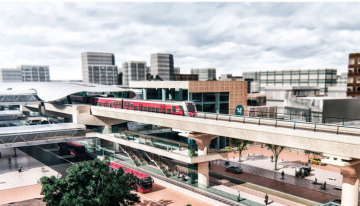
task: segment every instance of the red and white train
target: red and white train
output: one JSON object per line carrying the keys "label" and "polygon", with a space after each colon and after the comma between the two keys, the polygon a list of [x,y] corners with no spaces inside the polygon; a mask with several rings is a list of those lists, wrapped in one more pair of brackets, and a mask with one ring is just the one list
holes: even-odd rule
{"label": "red and white train", "polygon": [[161,113],[176,115],[187,116],[192,116],[190,117],[196,116],[197,112],[194,102],[190,101],[176,102],[147,100],[133,99],[109,98],[95,97],[91,97],[89,100],[91,105],[102,106],[106,107],[133,110],[144,111],[148,112]]}

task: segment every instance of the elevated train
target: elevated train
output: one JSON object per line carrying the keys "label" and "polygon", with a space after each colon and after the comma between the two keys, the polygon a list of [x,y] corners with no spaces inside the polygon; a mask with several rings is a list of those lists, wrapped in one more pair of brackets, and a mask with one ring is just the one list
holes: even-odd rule
{"label": "elevated train", "polygon": [[165,101],[142,100],[138,99],[130,99],[112,98],[94,97],[90,97],[89,100],[91,105],[102,106],[106,107],[123,109],[143,111],[158,113],[172,114],[173,115],[189,116],[193,117],[196,116],[197,112],[194,102],[190,101],[175,102]]}

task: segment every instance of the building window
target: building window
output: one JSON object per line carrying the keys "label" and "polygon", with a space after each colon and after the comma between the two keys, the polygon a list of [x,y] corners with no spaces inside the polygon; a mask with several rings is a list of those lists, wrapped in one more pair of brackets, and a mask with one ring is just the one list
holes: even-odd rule
{"label": "building window", "polygon": [[355,59],[349,59],[349,65],[353,65],[355,61],[353,60]]}
{"label": "building window", "polygon": [[355,83],[360,83],[360,78],[357,78],[357,82]]}
{"label": "building window", "polygon": [[353,83],[353,78],[348,78],[348,83]]}
{"label": "building window", "polygon": [[347,92],[353,92],[353,87],[347,87]]}
{"label": "building window", "polygon": [[349,68],[348,73],[350,74],[354,74],[354,68]]}
{"label": "building window", "polygon": [[356,92],[360,93],[358,92],[360,92],[360,87],[356,87]]}

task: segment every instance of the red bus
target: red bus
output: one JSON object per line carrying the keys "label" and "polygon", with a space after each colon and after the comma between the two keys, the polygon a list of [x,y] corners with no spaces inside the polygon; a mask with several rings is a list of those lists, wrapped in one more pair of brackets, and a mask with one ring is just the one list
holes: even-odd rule
{"label": "red bus", "polygon": [[196,116],[197,111],[194,102],[190,101],[174,102],[164,101],[160,101],[132,99],[108,98],[101,98],[95,97],[90,100],[91,105],[102,106],[106,107],[124,109],[142,111],[158,113],[162,113],[175,115],[188,116]]}
{"label": "red bus", "polygon": [[137,177],[136,181],[137,187],[137,191],[144,193],[152,191],[152,179],[150,176],[137,171],[129,168],[127,168],[119,164],[111,161],[109,167],[110,171],[117,172],[117,171],[119,168],[123,168],[124,172],[132,174]]}
{"label": "red bus", "polygon": [[64,143],[58,143],[58,149],[66,151],[68,151],[72,154],[70,155],[78,156],[82,156],[86,155],[86,151],[84,146],[80,144],[73,142],[68,142]]}

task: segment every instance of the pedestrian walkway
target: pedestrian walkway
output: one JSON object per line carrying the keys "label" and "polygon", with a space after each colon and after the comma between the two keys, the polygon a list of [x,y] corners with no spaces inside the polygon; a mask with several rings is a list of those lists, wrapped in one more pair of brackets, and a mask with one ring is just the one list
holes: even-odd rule
{"label": "pedestrian walkway", "polygon": [[[49,177],[53,175],[57,176],[58,172],[49,167],[44,164],[21,151],[17,149],[17,157],[13,157],[14,152],[13,148],[8,148],[4,149],[1,149],[2,157],[0,160],[0,190],[4,190],[32,185],[38,184],[36,182],[43,176],[47,176]],[[18,172],[19,166],[22,165],[22,172]],[[45,172],[42,172],[42,167],[45,167]],[[10,164],[8,158],[11,158],[11,162]]]}
{"label": "pedestrian walkway", "polygon": [[[267,178],[260,175],[254,175],[256,174],[246,172],[245,167],[243,173],[239,174],[230,173],[225,171],[225,166],[221,166],[212,164],[210,171],[216,173],[237,179],[248,182],[253,184],[246,185],[244,182],[243,186],[256,189],[257,190],[272,194],[276,196],[282,197],[283,194],[276,194],[276,192],[266,190],[266,188],[288,194],[293,195],[294,197],[293,201],[301,203],[296,197],[301,197],[313,201],[317,202],[321,202],[330,199],[338,199],[338,196],[331,195],[326,193],[320,192],[295,185],[286,183],[282,181],[275,180],[272,178]],[[283,198],[291,200],[288,196]],[[257,185],[262,186],[260,189]]]}
{"label": "pedestrian walkway", "polygon": [[[280,158],[277,164],[278,171],[274,171],[274,162],[272,162],[270,157],[264,156],[260,154],[249,154],[241,157],[241,163],[244,164],[270,170],[281,173],[284,170],[285,174],[295,176],[295,168],[305,164],[298,161],[287,161]],[[323,182],[325,181],[330,184],[341,187],[342,185],[342,181],[343,177],[339,172],[335,172],[324,169],[320,166],[311,164],[312,170],[310,176],[307,176],[304,178],[313,181],[316,177],[318,182]],[[229,158],[229,161],[238,162],[238,156],[233,158]]]}
{"label": "pedestrian walkway", "polygon": [[[230,165],[236,165],[240,166],[243,170],[244,172],[271,179],[298,186],[302,187],[316,191],[328,194],[335,196],[341,197],[341,192],[340,190],[336,190],[334,189],[335,185],[331,185],[328,181],[327,184],[326,190],[320,189],[320,185],[316,184],[317,185],[313,184],[313,180],[296,177],[292,175],[287,175],[289,174],[285,173],[284,179],[281,179],[281,175],[280,172],[275,171],[256,167],[242,163],[230,161]],[[222,165],[225,166],[225,161],[218,161],[214,164]]]}

